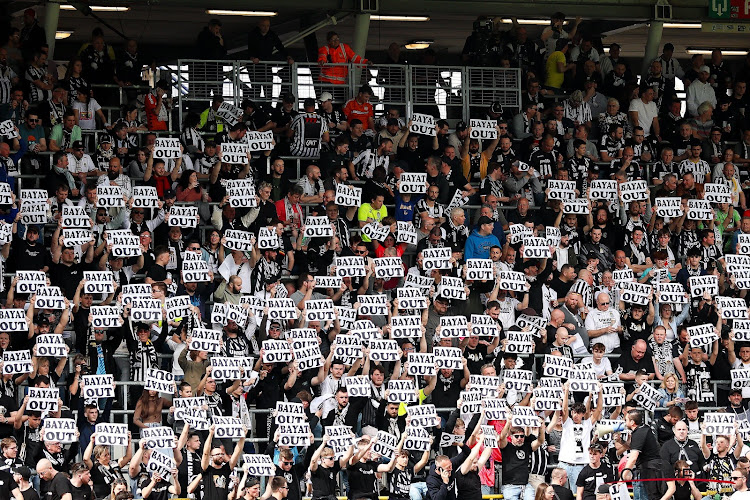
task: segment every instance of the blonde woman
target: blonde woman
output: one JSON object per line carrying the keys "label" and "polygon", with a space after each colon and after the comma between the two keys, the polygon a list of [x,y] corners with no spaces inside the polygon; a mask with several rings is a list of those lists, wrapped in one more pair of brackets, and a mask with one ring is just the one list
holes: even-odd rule
{"label": "blonde woman", "polygon": [[658,390],[660,398],[659,401],[659,407],[668,409],[675,405],[681,407],[683,406],[686,399],[683,391],[680,387],[680,383],[678,377],[675,373],[670,373],[665,375]]}

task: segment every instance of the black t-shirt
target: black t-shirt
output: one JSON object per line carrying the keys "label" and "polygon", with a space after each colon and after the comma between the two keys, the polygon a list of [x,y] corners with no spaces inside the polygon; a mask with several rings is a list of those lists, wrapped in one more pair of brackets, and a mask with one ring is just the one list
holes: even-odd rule
{"label": "black t-shirt", "polygon": [[598,469],[593,469],[588,463],[580,472],[576,482],[576,487],[583,487],[583,500],[591,500],[596,498],[596,491],[599,485],[603,483],[614,481],[615,477],[612,468],[602,463],[601,463]]}
{"label": "black t-shirt", "polygon": [[72,500],[93,500],[94,496],[92,489],[88,484],[82,484],[79,488],[71,484],[71,490]]}
{"label": "black t-shirt", "polygon": [[12,493],[18,486],[11,475],[11,474],[6,471],[0,471],[0,500],[8,500],[12,497]]}
{"label": "black t-shirt", "polygon": [[108,496],[111,492],[111,486],[116,479],[124,479],[121,471],[117,467],[113,467],[111,462],[108,467],[95,462],[94,463],[90,471],[93,484],[94,496],[98,499],[102,499]]}
{"label": "black t-shirt", "polygon": [[637,462],[639,466],[652,460],[660,459],[660,449],[655,435],[652,429],[647,426],[640,426],[632,432],[631,443],[631,450],[636,450],[640,452]]}
{"label": "black t-shirt", "polygon": [[389,499],[406,499],[410,497],[409,494],[413,476],[413,468],[407,465],[402,471],[396,466],[389,475],[388,480]]}
{"label": "black t-shirt", "polygon": [[170,482],[163,479],[160,479],[154,486],[152,490],[150,495],[148,496],[148,500],[168,500],[170,496],[168,489],[170,485]]}
{"label": "black t-shirt", "polygon": [[[616,366],[622,368],[622,373],[627,374],[629,373],[634,374],[640,370],[644,370],[649,374],[655,373],[651,349],[647,349],[647,351],[643,358],[639,361],[635,361],[632,357],[630,351],[624,353],[617,359]],[[625,382],[625,388],[627,392],[631,392],[634,388],[634,384]]]}
{"label": "black t-shirt", "polygon": [[200,461],[202,456],[197,452],[188,452],[187,450],[183,450],[183,459],[178,468],[178,481],[183,493],[187,493],[187,488],[190,483],[201,471]]}
{"label": "black t-shirt", "polygon": [[147,276],[157,282],[167,280],[167,273],[166,268],[160,265],[155,264],[148,269]]}
{"label": "black t-shirt", "polygon": [[347,470],[350,488],[350,492],[349,497],[353,499],[364,498],[376,499],[378,495],[378,488],[376,482],[377,462],[371,461],[360,462],[349,466]]}
{"label": "black t-shirt", "polygon": [[40,496],[34,488],[30,486],[29,488],[21,492],[22,495],[24,500],[40,500]]}
{"label": "black t-shirt", "polygon": [[275,475],[286,479],[288,488],[286,500],[301,500],[302,497],[299,484],[300,484],[299,477],[295,468],[298,465],[294,464],[289,471],[283,470],[280,466],[276,465]]}
{"label": "black t-shirt", "polygon": [[45,500],[61,500],[62,496],[67,493],[72,493],[72,486],[68,478],[63,473],[57,473],[51,481],[47,483],[45,488],[43,482],[42,493]]}
{"label": "black t-shirt", "polygon": [[523,445],[518,447],[509,443],[501,450],[503,467],[503,485],[527,485],[529,477],[529,467],[532,450],[531,449],[531,444],[526,440]]}
{"label": "black t-shirt", "polygon": [[[0,415],[1,415],[7,418],[14,412],[18,410],[18,406],[15,400],[3,394],[0,398]],[[13,425],[9,424],[0,424],[0,439],[12,436],[14,432]]]}
{"label": "black t-shirt", "polygon": [[460,469],[455,472],[455,477],[457,489],[460,495],[460,500],[482,500],[481,480],[477,471],[470,471],[465,475],[461,473]]}
{"label": "black t-shirt", "polygon": [[673,496],[673,500],[691,500],[691,496],[692,494],[690,486],[686,480],[682,485],[679,481],[675,481],[676,490]]}
{"label": "black t-shirt", "polygon": [[557,485],[552,485],[555,493],[555,500],[574,500],[574,496],[571,491],[571,490],[563,486]]}
{"label": "black t-shirt", "polygon": [[59,286],[67,298],[71,299],[74,297],[76,289],[83,277],[83,272],[88,266],[83,263],[79,263],[68,266],[61,262],[57,264],[51,264],[49,274],[52,285]]}
{"label": "black t-shirt", "polygon": [[216,468],[210,465],[203,473],[204,493],[204,500],[226,500],[229,492],[229,478],[231,471],[229,464],[224,463],[221,468]]}
{"label": "black t-shirt", "polygon": [[452,378],[446,379],[439,373],[436,375],[438,378],[436,387],[432,394],[432,402],[437,407],[453,407],[456,405],[461,389],[461,385],[462,373],[458,370],[453,371]]}
{"label": "black t-shirt", "polygon": [[311,472],[311,480],[313,491],[312,498],[315,499],[330,496],[336,494],[336,477],[341,468],[339,462],[335,461],[333,466],[329,468],[325,468],[320,466],[314,471]]}

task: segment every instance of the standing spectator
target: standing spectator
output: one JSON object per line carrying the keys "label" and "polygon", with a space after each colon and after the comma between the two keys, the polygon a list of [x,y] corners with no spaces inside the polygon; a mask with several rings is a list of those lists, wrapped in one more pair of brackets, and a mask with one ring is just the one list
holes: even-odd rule
{"label": "standing spectator", "polygon": [[322,146],[329,142],[328,126],[325,119],[315,112],[315,101],[311,97],[304,100],[304,112],[299,114],[294,117],[290,126],[291,141],[290,148],[290,155],[311,158],[320,156]]}
{"label": "standing spectator", "polygon": [[653,102],[655,93],[652,87],[642,86],[639,93],[640,97],[636,99],[631,100],[628,113],[632,127],[639,126],[643,129],[646,136],[653,136],[660,140],[660,128],[658,118],[658,109],[655,102]]}
{"label": "standing spectator", "polygon": [[[273,69],[271,62],[284,60],[290,65],[294,63],[294,59],[289,54],[276,32],[270,29],[271,21],[269,17],[262,17],[248,35],[248,57],[254,65],[248,67],[252,87],[251,91],[253,99],[260,99],[262,91],[264,101],[269,101],[273,99],[272,91]],[[287,68],[282,68],[278,74],[283,80],[288,78],[288,72]]]}
{"label": "standing spectator", "polygon": [[345,43],[341,43],[339,35],[334,31],[329,31],[326,36],[327,44],[318,49],[318,63],[321,67],[319,81],[332,86],[327,89],[333,96],[336,101],[341,102],[345,100],[345,89],[343,86],[347,83],[348,73],[348,67],[344,65],[348,63],[361,64],[370,64],[370,61],[354,53],[350,46]]}
{"label": "standing spectator", "polygon": [[365,130],[375,130],[374,119],[374,112],[373,107],[369,102],[373,92],[369,85],[364,85],[358,89],[357,96],[346,103],[343,109],[346,119],[350,124],[355,118],[361,121]]}
{"label": "standing spectator", "polygon": [[35,52],[32,60],[25,74],[25,80],[29,81],[30,91],[30,103],[37,103],[49,100],[51,97],[51,92],[54,86],[55,79],[49,72],[47,66],[47,55],[42,52]]}
{"label": "standing spectator", "polygon": [[[212,18],[199,34],[196,41],[197,51],[196,57],[203,60],[220,61],[226,57],[227,51],[222,33],[222,22],[218,19]],[[213,82],[197,85],[196,94],[197,97],[209,97],[212,90],[214,95],[220,95],[223,81],[222,62],[202,62],[193,64],[194,70],[194,74],[192,78],[199,81]]]}
{"label": "standing spectator", "polygon": [[686,102],[688,113],[691,117],[695,117],[699,116],[698,108],[705,102],[709,102],[714,110],[717,104],[717,99],[714,90],[709,81],[710,73],[710,68],[704,64],[699,69],[697,78],[693,81],[687,89],[687,93]]}
{"label": "standing spectator", "polygon": [[161,79],[156,83],[156,87],[145,98],[145,108],[147,125],[149,130],[154,131],[164,131],[168,130],[168,124],[169,114],[168,110],[170,98],[169,97],[169,85],[165,79]]}
{"label": "standing spectator", "polygon": [[19,39],[20,45],[24,59],[28,60],[47,43],[47,40],[44,28],[39,25],[34,9],[28,8],[23,12],[23,27],[20,32]]}

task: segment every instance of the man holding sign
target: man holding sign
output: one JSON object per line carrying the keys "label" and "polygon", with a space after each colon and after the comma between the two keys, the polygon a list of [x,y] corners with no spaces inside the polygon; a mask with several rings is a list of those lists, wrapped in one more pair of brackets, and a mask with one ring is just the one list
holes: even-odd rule
{"label": "man holding sign", "polygon": [[220,446],[218,441],[214,442],[214,437],[216,430],[216,425],[211,425],[209,432],[204,445],[203,454],[201,460],[201,470],[203,477],[202,482],[205,489],[205,498],[215,500],[227,500],[230,490],[230,477],[237,464],[242,453],[246,438],[247,429],[243,427],[243,432],[242,436],[236,444],[230,459],[227,462],[227,453]]}

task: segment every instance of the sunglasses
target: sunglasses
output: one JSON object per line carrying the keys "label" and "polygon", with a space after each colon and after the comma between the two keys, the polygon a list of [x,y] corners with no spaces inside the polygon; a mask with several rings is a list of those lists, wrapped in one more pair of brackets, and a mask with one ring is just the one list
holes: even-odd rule
{"label": "sunglasses", "polygon": [[282,464],[285,465],[292,465],[295,463],[292,461],[283,461]]}
{"label": "sunglasses", "polygon": [[519,439],[520,439],[527,437],[523,434],[514,434],[513,437]]}

